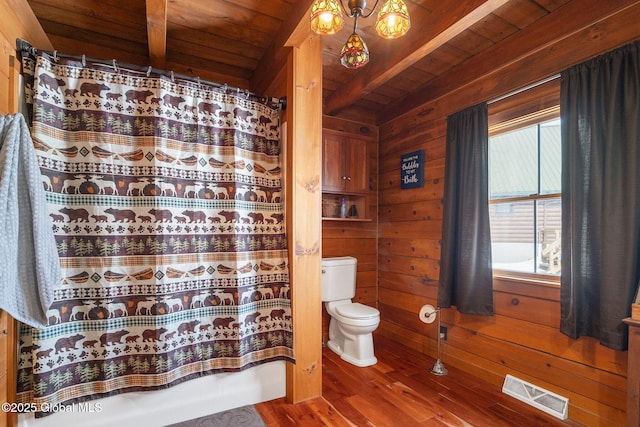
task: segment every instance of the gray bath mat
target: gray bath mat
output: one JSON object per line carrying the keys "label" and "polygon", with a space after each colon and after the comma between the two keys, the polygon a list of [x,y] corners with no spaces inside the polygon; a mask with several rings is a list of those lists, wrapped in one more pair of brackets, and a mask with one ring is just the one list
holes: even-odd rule
{"label": "gray bath mat", "polygon": [[195,419],[173,424],[166,427],[265,427],[265,424],[257,411],[253,406],[249,405],[221,412]]}

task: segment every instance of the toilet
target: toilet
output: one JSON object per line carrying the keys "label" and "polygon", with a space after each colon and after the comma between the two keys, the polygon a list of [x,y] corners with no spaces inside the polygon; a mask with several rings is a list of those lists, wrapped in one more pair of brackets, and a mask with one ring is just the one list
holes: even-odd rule
{"label": "toilet", "polygon": [[356,366],[364,367],[378,363],[374,353],[372,332],[378,327],[380,320],[380,312],[375,308],[350,301],[355,295],[357,259],[352,257],[322,258],[322,274],[321,278],[322,294],[322,300],[328,313],[331,317],[330,322],[328,347],[346,361]]}

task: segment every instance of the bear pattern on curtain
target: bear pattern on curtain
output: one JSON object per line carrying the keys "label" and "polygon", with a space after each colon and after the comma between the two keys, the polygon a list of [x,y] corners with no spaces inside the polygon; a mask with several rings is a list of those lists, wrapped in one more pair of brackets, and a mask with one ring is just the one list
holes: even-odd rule
{"label": "bear pattern on curtain", "polygon": [[293,360],[288,266],[281,185],[279,109],[273,100],[149,73],[55,58],[42,53],[22,57],[28,101],[33,109],[32,132],[64,278],[54,292],[54,301],[48,312],[48,327],[40,330],[22,326],[17,388],[20,401],[46,405],[77,401],[124,392],[162,388],[211,373],[238,370],[271,360]]}

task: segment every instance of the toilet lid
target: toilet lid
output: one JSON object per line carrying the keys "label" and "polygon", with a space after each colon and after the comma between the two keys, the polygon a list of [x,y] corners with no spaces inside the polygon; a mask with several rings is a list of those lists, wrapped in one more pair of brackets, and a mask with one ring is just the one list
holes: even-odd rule
{"label": "toilet lid", "polygon": [[336,310],[339,315],[349,318],[358,319],[363,319],[375,317],[379,316],[379,311],[375,308],[358,303],[353,303],[351,304],[346,304],[336,307]]}

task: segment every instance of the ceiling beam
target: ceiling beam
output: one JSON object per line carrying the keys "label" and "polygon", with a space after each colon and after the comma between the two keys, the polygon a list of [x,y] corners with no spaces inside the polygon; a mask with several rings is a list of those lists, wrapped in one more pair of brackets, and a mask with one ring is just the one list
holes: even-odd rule
{"label": "ceiling beam", "polygon": [[298,46],[302,41],[311,31],[309,22],[310,10],[314,0],[298,0],[292,5],[292,9],[276,35],[273,42],[265,52],[262,57],[251,80],[251,90],[258,93],[263,93],[268,87],[286,63],[291,46]]}
{"label": "ceiling beam", "polygon": [[375,63],[369,63],[365,72],[358,73],[334,91],[325,101],[325,114],[333,114],[350,105],[363,96],[371,92],[396,76],[406,69],[458,35],[480,20],[508,2],[508,0],[473,0],[462,2],[458,0],[448,0],[440,3],[438,7],[429,13],[420,8],[410,11],[412,23],[412,28],[402,42],[402,47],[391,51]]}
{"label": "ceiling beam", "polygon": [[165,69],[166,64],[167,16],[167,0],[146,0],[146,13],[149,56],[152,67],[160,69]]}

